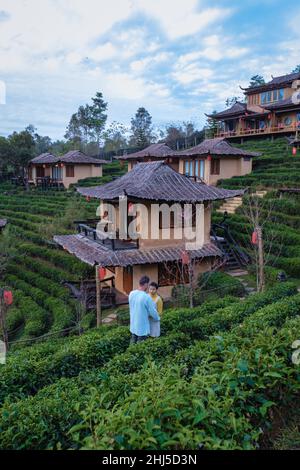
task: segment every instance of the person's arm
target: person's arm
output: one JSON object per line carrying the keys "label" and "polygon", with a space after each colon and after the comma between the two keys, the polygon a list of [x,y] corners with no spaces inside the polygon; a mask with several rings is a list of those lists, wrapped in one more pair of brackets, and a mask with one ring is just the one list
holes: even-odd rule
{"label": "person's arm", "polygon": [[160,316],[162,314],[163,310],[163,301],[161,297],[159,297],[157,301],[157,310]]}
{"label": "person's arm", "polygon": [[147,296],[146,304],[148,312],[148,315],[152,317],[155,321],[160,321],[160,318],[158,314],[156,305],[152,299],[151,300],[150,296]]}

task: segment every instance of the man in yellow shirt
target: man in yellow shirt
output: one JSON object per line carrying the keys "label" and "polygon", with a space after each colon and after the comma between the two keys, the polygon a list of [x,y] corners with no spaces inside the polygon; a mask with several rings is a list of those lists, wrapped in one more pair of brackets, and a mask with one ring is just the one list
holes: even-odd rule
{"label": "man in yellow shirt", "polygon": [[[163,302],[162,298],[158,295],[158,284],[155,282],[151,282],[149,285],[149,294],[151,298],[155,304],[160,318],[163,312]],[[153,337],[159,337],[160,335],[160,321],[155,321],[154,319],[150,318],[149,317],[150,325],[150,336]]]}

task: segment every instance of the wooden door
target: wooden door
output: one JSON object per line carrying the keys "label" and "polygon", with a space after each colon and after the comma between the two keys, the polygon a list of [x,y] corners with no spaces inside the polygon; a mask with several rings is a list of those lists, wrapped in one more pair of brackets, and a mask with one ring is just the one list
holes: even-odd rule
{"label": "wooden door", "polygon": [[128,294],[133,290],[133,268],[132,266],[128,266],[124,268],[123,269],[123,287],[124,291]]}

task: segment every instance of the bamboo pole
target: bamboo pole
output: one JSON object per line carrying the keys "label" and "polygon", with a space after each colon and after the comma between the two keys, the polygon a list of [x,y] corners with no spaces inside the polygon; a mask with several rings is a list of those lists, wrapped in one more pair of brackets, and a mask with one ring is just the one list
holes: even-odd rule
{"label": "bamboo pole", "polygon": [[96,268],[96,302],[97,322],[97,328],[99,328],[102,324],[102,318],[101,299],[101,282],[99,274],[99,265],[96,265],[95,270]]}
{"label": "bamboo pole", "polygon": [[2,330],[4,345],[5,343],[6,352],[8,352],[9,347],[8,336],[7,332],[5,319],[6,311],[5,305],[3,299],[3,292],[2,290],[2,294],[0,290],[0,326]]}

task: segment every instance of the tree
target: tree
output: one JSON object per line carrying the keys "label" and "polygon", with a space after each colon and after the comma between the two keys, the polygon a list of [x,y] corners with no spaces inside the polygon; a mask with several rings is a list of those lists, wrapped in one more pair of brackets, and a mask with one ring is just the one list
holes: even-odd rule
{"label": "tree", "polygon": [[243,100],[239,97],[233,96],[235,97],[231,97],[227,98],[225,103],[226,107],[230,107],[232,106],[239,101]]}
{"label": "tree", "polygon": [[152,118],[150,114],[144,107],[140,107],[137,111],[134,118],[132,118],[131,123],[131,128],[130,145],[142,149],[146,147],[151,144],[153,138],[152,131],[153,133],[152,122]]}
{"label": "tree", "polygon": [[68,125],[66,130],[65,137],[69,142],[73,144],[76,149],[79,149],[82,139],[82,132],[79,120],[78,114],[73,114]]}
{"label": "tree", "polygon": [[10,161],[11,149],[9,141],[4,137],[0,137],[0,175],[8,170],[9,165]]}
{"label": "tree", "polygon": [[66,130],[65,138],[72,143],[78,148],[84,147],[86,149],[88,145],[94,142],[96,143],[98,153],[102,135],[107,119],[105,112],[107,109],[108,104],[104,101],[102,93],[97,92],[95,97],[92,100],[92,105],[87,104],[79,107],[77,112],[72,115]]}
{"label": "tree", "polygon": [[218,120],[213,116],[217,114],[217,111],[213,111],[211,117],[208,117],[205,128],[205,137],[208,138],[214,138],[220,128],[220,124]]}
{"label": "tree", "polygon": [[261,292],[265,290],[265,266],[270,264],[272,248],[276,242],[277,252],[277,256],[280,256],[281,246],[278,239],[278,234],[272,231],[268,226],[269,221],[274,222],[273,207],[274,203],[272,199],[265,198],[261,198],[254,194],[250,194],[244,198],[244,202],[242,207],[244,216],[248,219],[250,229],[250,233],[248,230],[249,244],[247,252],[249,253],[256,268],[257,291]]}
{"label": "tree", "polygon": [[103,134],[104,142],[104,148],[103,146],[105,152],[113,152],[117,153],[118,151],[127,147],[127,140],[126,136],[127,128],[122,124],[115,121],[105,130]]}
{"label": "tree", "polygon": [[265,84],[265,80],[263,76],[257,74],[257,75],[252,76],[250,80],[249,88],[250,88],[258,86],[263,85]]}
{"label": "tree", "polygon": [[35,143],[34,138],[32,134],[32,127],[30,126],[23,131],[19,132],[15,132],[7,138],[10,146],[11,156],[11,161],[15,168],[16,172],[22,172],[22,176],[26,176],[27,172],[27,167],[30,160],[34,157],[35,153]]}
{"label": "tree", "polygon": [[179,142],[184,139],[184,132],[182,126],[183,125],[169,124],[166,128],[165,132],[164,141],[168,146],[177,150],[179,150]]}
{"label": "tree", "polygon": [[300,73],[300,63],[299,66],[298,64],[292,72],[293,73]]}
{"label": "tree", "polygon": [[97,92],[95,98],[92,98],[93,105],[90,108],[90,124],[93,136],[97,143],[99,147],[102,134],[106,124],[107,120],[107,115],[105,112],[107,111],[108,103],[104,101],[103,96],[101,92]]}

